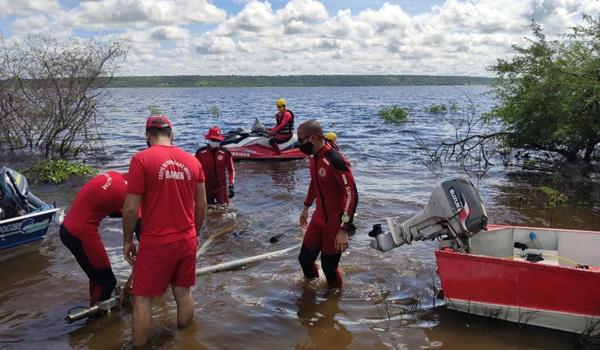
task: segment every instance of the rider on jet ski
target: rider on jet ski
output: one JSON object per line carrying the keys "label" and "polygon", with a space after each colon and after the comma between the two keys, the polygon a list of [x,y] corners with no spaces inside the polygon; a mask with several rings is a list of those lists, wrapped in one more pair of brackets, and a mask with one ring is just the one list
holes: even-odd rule
{"label": "rider on jet ski", "polygon": [[286,109],[286,99],[281,98],[276,101],[276,105],[279,112],[275,116],[277,124],[274,128],[268,129],[269,134],[272,137],[269,139],[269,143],[276,153],[280,154],[281,152],[278,145],[287,141],[293,136],[294,128],[294,113],[290,110]]}

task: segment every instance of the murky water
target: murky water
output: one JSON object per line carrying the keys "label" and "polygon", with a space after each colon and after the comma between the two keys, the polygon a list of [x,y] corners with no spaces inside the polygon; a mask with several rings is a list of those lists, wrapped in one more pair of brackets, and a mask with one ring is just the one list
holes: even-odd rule
{"label": "murky water", "polygon": [[[446,178],[465,175],[456,167],[446,167],[440,176],[430,172],[415,149],[414,135],[431,144],[453,136],[451,122],[459,113],[443,116],[426,113],[424,109],[434,103],[457,102],[460,111],[472,100],[480,113],[489,110],[494,98],[482,87],[381,87],[373,88],[149,89],[111,89],[101,107],[105,115],[100,126],[111,158],[95,163],[99,168],[126,170],[130,156],[145,145],[143,134],[148,107],[155,106],[171,118],[175,126],[175,143],[192,153],[198,148],[208,127],[219,124],[224,130],[249,126],[257,116],[268,125],[273,121],[275,98],[285,97],[299,122],[317,117],[326,129],[336,131],[342,151],[351,159],[360,197],[356,222],[358,229],[340,263],[346,277],[343,291],[328,295],[324,279],[305,286],[295,254],[250,265],[242,269],[199,277],[194,292],[196,303],[195,325],[179,331],[175,326],[175,302],[168,293],[154,304],[153,348],[248,349],[571,349],[577,342],[575,335],[486,319],[445,310],[434,297],[439,286],[435,273],[434,242],[421,242],[384,254],[368,249],[368,230],[388,215],[412,215],[421,208],[436,185]],[[39,251],[2,262],[0,288],[0,348],[68,348],[114,349],[131,347],[130,310],[118,311],[99,319],[67,325],[63,320],[69,308],[87,303],[87,279],[53,229]],[[219,235],[197,262],[200,267],[288,247],[301,241],[298,219],[308,182],[307,161],[274,163],[236,163],[236,195],[230,209],[211,209],[202,236]],[[566,184],[546,170],[534,169],[526,171],[496,165],[482,180],[476,180],[492,222],[597,229],[600,219],[596,187],[582,186],[579,200],[559,209],[548,209],[532,191],[540,183]],[[124,281],[131,270],[122,258],[120,220],[110,219],[103,221],[102,235],[117,277]],[[34,191],[44,199],[68,206],[83,180],[73,180],[62,186],[39,186]],[[382,124],[376,114],[381,107],[398,104],[411,109],[410,121],[397,125]],[[213,118],[209,110],[216,105],[224,116]],[[270,238],[280,234],[278,243],[270,243]]]}

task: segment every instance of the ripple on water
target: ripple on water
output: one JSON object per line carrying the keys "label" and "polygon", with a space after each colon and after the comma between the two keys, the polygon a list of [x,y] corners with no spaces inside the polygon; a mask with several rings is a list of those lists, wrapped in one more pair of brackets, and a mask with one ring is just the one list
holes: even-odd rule
{"label": "ripple on water", "polygon": [[[465,319],[437,307],[435,296],[439,283],[435,275],[434,242],[421,242],[384,254],[371,250],[367,233],[374,223],[384,223],[384,216],[413,215],[423,207],[436,184],[447,178],[465,175],[455,167],[446,167],[440,176],[430,173],[415,147],[415,137],[430,145],[455,135],[451,123],[462,117],[461,113],[438,116],[423,112],[430,104],[455,102],[463,110],[473,100],[479,113],[489,110],[493,102],[485,87],[423,87],[150,89],[110,89],[99,109],[112,123],[99,123],[111,158],[93,163],[102,169],[127,170],[131,154],[145,147],[144,122],[150,106],[156,106],[174,122],[174,142],[191,153],[203,143],[202,136],[209,127],[219,125],[224,131],[250,126],[257,117],[267,125],[273,124],[273,101],[281,96],[286,98],[299,123],[317,117],[326,130],[336,131],[341,150],[351,161],[360,196],[356,222],[358,230],[341,262],[345,283],[341,293],[327,293],[324,278],[306,285],[301,275],[296,252],[280,258],[252,264],[240,269],[198,277],[193,293],[196,304],[196,323],[183,330],[177,330],[174,323],[176,309],[171,293],[156,301],[153,340],[155,348],[262,349],[392,349],[463,348],[465,334],[477,338],[476,348],[499,349],[518,347],[555,349],[568,347],[571,338],[558,333],[527,329],[528,337],[522,337],[522,331],[500,323],[486,328],[486,321],[476,321],[466,330]],[[130,311],[124,310],[91,322],[68,325],[62,321],[69,307],[87,304],[87,279],[54,231],[45,241],[40,252],[3,262],[0,289],[0,347],[60,349],[69,348],[127,348],[131,346]],[[303,238],[297,221],[308,185],[307,161],[276,163],[236,163],[236,195],[229,210],[210,208],[202,234],[203,243],[212,235],[217,235],[198,260],[198,266],[206,266],[296,245]],[[507,170],[498,166],[477,184],[490,213],[518,222],[526,222],[539,213],[522,210],[510,201],[514,180],[507,177]],[[109,219],[102,224],[102,237],[115,273],[122,283],[132,269],[121,257],[122,232],[120,220]],[[37,186],[33,191],[44,199],[67,207],[84,181],[73,179],[63,186]],[[407,123],[383,124],[377,114],[380,108],[392,105],[406,106],[412,115]],[[581,225],[588,225],[599,218],[581,210],[569,215],[581,218]],[[210,111],[214,105],[223,113],[219,118],[212,117]],[[272,245],[269,238],[278,236],[278,242]]]}

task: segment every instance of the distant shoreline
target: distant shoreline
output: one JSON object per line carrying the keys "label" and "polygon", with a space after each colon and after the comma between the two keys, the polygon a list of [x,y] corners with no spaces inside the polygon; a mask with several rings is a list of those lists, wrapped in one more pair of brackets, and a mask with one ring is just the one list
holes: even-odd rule
{"label": "distant shoreline", "polygon": [[113,77],[107,87],[111,88],[124,87],[246,87],[337,87],[368,86],[404,86],[459,85],[492,85],[496,79],[487,77],[455,76],[407,75],[300,75],[278,76],[213,76],[183,75],[181,76],[121,76]]}

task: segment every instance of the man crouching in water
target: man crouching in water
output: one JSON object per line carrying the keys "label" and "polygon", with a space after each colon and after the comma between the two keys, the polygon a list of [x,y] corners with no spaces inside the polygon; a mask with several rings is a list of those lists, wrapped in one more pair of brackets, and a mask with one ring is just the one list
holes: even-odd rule
{"label": "man crouching in water", "polygon": [[[152,329],[152,298],[163,295],[170,283],[177,306],[177,322],[180,327],[186,326],[193,319],[194,303],[190,288],[195,284],[196,258],[196,251],[198,247],[198,235],[203,221],[206,208],[206,201],[203,169],[196,158],[172,144],[171,122],[164,115],[148,117],[146,124],[146,139],[150,147],[135,154],[130,163],[127,193],[123,209],[124,257],[133,267],[133,308],[132,326],[133,346],[142,346],[149,341]],[[136,256],[136,248],[132,241],[137,210],[140,205],[147,220],[143,223],[139,250]]]}
{"label": "man crouching in water", "polygon": [[[321,254],[321,266],[330,288],[342,288],[342,277],[338,267],[342,252],[348,248],[348,229],[353,220],[354,213],[358,202],[358,196],[356,187],[349,163],[340,153],[325,142],[322,128],[316,120],[310,120],[300,125],[297,132],[301,151],[312,156],[310,160],[310,171],[311,179],[303,210],[300,216],[300,224],[304,227],[308,226],[305,233],[299,257],[299,261],[305,277],[309,279],[318,278],[318,271],[315,262],[319,254]],[[308,209],[316,197],[316,208],[308,225]]]}

